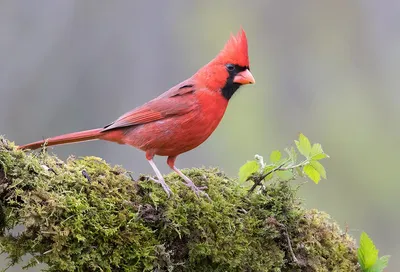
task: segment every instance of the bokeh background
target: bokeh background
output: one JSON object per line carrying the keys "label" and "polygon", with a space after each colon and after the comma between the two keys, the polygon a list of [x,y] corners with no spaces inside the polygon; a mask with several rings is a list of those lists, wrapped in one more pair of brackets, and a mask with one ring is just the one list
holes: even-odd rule
{"label": "bokeh background", "polygon": [[[19,144],[73,131],[103,126],[127,111],[153,98],[189,76],[215,56],[228,38],[242,26],[247,31],[252,72],[257,81],[256,85],[243,87],[231,101],[223,121],[211,138],[199,148],[180,157],[177,162],[178,167],[218,166],[233,177],[243,163],[258,153],[267,156],[270,151],[291,145],[300,132],[322,145],[331,158],[325,162],[329,177],[318,185],[309,182],[300,189],[307,207],[325,210],[357,239],[363,229],[371,236],[382,254],[391,254],[390,271],[400,266],[400,182],[399,178],[400,96],[400,1],[348,1],[344,0],[314,1],[232,1],[150,1],[2,0],[0,4],[0,133]],[[112,164],[120,164],[137,175],[152,172],[142,152],[126,146],[103,142],[91,142],[54,148],[53,152],[64,158],[71,154],[78,156],[91,155],[103,157]],[[169,172],[163,157],[155,160],[165,174]],[[21,271],[18,266],[9,271]]]}

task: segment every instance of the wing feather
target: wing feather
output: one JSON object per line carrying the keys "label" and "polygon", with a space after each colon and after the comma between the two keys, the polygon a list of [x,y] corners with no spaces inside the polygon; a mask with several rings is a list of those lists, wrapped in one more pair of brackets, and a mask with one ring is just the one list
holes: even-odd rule
{"label": "wing feather", "polygon": [[176,115],[182,115],[191,111],[196,107],[196,97],[194,94],[195,90],[194,85],[185,81],[169,90],[165,93],[143,105],[128,112],[121,116],[117,120],[103,128],[103,131],[106,131],[124,127],[135,126],[160,120]]}

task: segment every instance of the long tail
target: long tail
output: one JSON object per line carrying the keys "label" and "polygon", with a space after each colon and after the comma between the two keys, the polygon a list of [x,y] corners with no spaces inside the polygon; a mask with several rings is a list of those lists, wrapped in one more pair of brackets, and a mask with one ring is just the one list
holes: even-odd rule
{"label": "long tail", "polygon": [[99,129],[95,129],[78,132],[66,134],[54,137],[49,138],[45,140],[35,142],[20,146],[19,145],[19,149],[35,149],[39,148],[45,144],[48,146],[68,144],[72,143],[88,141],[93,140],[97,140],[103,134],[102,132],[103,128],[97,128]]}

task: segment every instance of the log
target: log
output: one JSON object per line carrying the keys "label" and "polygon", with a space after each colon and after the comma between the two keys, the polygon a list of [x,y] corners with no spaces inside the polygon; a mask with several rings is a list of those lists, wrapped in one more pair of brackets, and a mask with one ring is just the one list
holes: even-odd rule
{"label": "log", "polygon": [[[134,180],[125,169],[119,166],[111,166],[102,159],[95,157],[69,158],[63,161],[44,150],[36,152],[25,152],[17,149],[13,143],[1,137],[0,142],[0,197],[1,203],[0,224],[1,228],[0,248],[3,253],[7,253],[10,266],[21,262],[21,258],[29,254],[28,267],[45,264],[48,271],[359,271],[355,240],[341,229],[326,213],[312,209],[305,209],[296,194],[299,187],[290,182],[270,181],[261,189],[249,195],[248,188],[241,187],[236,178],[230,178],[218,169],[193,168],[182,171],[200,186],[208,186],[207,192],[212,200],[196,196],[174,172],[164,177],[174,193],[169,199],[160,186],[144,177]],[[13,229],[22,224],[23,230],[17,233]]]}

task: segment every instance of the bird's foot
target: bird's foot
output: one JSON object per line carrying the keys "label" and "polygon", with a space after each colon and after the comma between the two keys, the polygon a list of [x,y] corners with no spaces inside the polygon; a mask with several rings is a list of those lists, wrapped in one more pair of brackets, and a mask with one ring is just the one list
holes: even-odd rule
{"label": "bird's foot", "polygon": [[167,194],[168,198],[169,198],[171,194],[173,194],[171,190],[162,177],[162,179],[158,179],[158,180],[154,178],[150,177],[147,178],[155,182],[156,183],[161,184],[162,187]]}
{"label": "bird's foot", "polygon": [[187,183],[183,183],[187,186],[198,196],[200,196],[200,194],[203,194],[205,196],[211,201],[211,199],[207,193],[204,190],[208,188],[209,187],[205,186],[197,187],[191,180],[187,178],[185,181]]}

